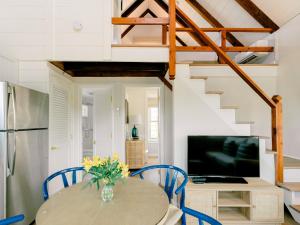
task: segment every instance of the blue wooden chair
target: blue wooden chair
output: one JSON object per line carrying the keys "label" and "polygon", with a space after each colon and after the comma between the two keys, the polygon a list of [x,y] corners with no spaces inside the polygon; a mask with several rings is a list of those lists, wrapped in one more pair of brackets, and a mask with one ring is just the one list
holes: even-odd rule
{"label": "blue wooden chair", "polygon": [[49,198],[48,187],[48,182],[52,180],[54,178],[58,176],[61,176],[62,178],[63,184],[65,188],[70,186],[69,185],[66,175],[67,173],[71,173],[72,171],[72,185],[77,183],[77,171],[82,171],[85,169],[82,167],[75,167],[71,168],[68,168],[57,172],[51,175],[44,181],[43,186],[43,194],[44,200],[47,200]]}
{"label": "blue wooden chair", "polygon": [[[175,166],[169,165],[153,165],[145,167],[144,167],[139,170],[134,172],[129,175],[132,177],[138,175],[139,175],[141,179],[144,179],[143,173],[146,171],[150,170],[159,169],[166,169],[166,176],[165,181],[164,190],[168,196],[170,204],[173,197],[173,191],[176,195],[177,195],[181,194],[180,203],[180,207],[181,209],[184,205],[185,197],[185,193],[184,189],[188,181],[188,177],[187,173],[183,170]],[[183,177],[184,178],[181,185],[180,186],[176,188],[175,192],[174,192],[174,188],[177,181],[178,173],[180,173]]]}
{"label": "blue wooden chair", "polygon": [[203,225],[204,223],[202,222],[206,222],[212,225],[222,225],[222,224],[213,218],[207,215],[202,213],[186,207],[184,207],[181,209],[183,212],[183,216],[185,216],[185,214],[191,215],[192,216],[198,218],[199,225]]}
{"label": "blue wooden chair", "polygon": [[18,215],[11,217],[1,220],[0,221],[0,225],[8,225],[16,223],[24,220],[24,216],[25,215],[21,214],[19,215]]}

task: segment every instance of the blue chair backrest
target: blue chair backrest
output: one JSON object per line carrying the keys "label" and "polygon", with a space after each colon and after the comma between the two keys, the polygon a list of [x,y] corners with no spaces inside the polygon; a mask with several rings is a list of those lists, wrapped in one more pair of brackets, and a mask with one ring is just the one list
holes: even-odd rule
{"label": "blue chair backrest", "polygon": [[[184,220],[185,220],[185,214],[191,215],[192,216],[198,218],[199,225],[203,225],[204,223],[202,222],[206,222],[212,225],[222,225],[222,224],[213,218],[207,215],[192,209],[185,207],[184,206],[181,210],[183,211],[183,216]],[[183,223],[184,225],[185,223],[185,221]]]}
{"label": "blue chair backrest", "polygon": [[44,181],[43,186],[43,194],[44,200],[47,200],[49,198],[48,187],[48,182],[52,180],[54,178],[58,176],[61,176],[62,178],[63,184],[65,188],[70,186],[69,185],[66,175],[66,173],[68,173],[72,172],[72,185],[77,183],[77,171],[82,171],[85,169],[82,167],[75,167],[71,168],[68,168],[57,172],[51,175]]}
{"label": "blue chair backrest", "polygon": [[8,225],[16,223],[24,220],[24,215],[22,214],[18,215],[17,215],[6,219],[0,220],[0,225]]}
{"label": "blue chair backrest", "polygon": [[[165,181],[164,190],[168,196],[169,200],[170,203],[173,197],[174,188],[177,181],[178,173],[180,173],[183,177],[184,178],[180,186],[176,188],[175,193],[176,195],[181,194],[180,203],[180,208],[184,206],[185,194],[185,193],[184,189],[188,181],[188,177],[187,173],[183,170],[175,166],[169,165],[153,165],[145,167],[144,167],[139,170],[134,172],[130,174],[130,176],[134,176],[139,175],[141,179],[144,179],[143,172],[148,171],[146,170],[161,169],[166,169],[166,176]],[[170,172],[172,171],[173,173]]]}

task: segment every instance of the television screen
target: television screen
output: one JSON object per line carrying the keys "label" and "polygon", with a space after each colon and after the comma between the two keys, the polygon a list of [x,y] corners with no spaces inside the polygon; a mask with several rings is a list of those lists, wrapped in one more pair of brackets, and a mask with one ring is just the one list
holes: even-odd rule
{"label": "television screen", "polygon": [[188,176],[211,176],[234,177],[260,177],[259,158],[259,138],[255,136],[188,136]]}

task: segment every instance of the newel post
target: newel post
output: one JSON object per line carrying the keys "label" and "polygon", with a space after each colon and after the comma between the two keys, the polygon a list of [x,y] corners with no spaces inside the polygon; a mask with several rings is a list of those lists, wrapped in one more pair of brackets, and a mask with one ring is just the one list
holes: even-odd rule
{"label": "newel post", "polygon": [[175,39],[176,33],[176,1],[174,0],[169,0],[169,77],[171,80],[175,79],[176,67],[176,37]]}
{"label": "newel post", "polygon": [[274,95],[272,99],[276,105],[276,106],[272,108],[272,142],[273,150],[277,152],[276,159],[276,183],[282,183],[283,181],[283,172],[284,168],[283,153],[283,129],[282,122],[283,124],[282,111],[282,97],[278,95]]}

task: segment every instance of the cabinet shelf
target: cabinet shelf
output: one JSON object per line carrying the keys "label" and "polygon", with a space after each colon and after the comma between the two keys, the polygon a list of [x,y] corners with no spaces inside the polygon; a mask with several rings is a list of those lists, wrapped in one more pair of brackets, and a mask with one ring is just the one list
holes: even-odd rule
{"label": "cabinet shelf", "polygon": [[250,192],[246,191],[220,191],[219,193],[218,202],[218,206],[221,207],[251,207],[250,200]]}
{"label": "cabinet shelf", "polygon": [[235,198],[237,199],[219,199],[219,201],[218,206],[221,207],[251,207],[251,204],[250,204],[245,201],[241,199]]}
{"label": "cabinet shelf", "polygon": [[237,208],[239,207],[231,208],[224,208],[220,207],[219,210],[218,214],[218,218],[219,220],[224,222],[225,221],[248,221],[250,220],[249,215],[249,209],[245,208]]}

